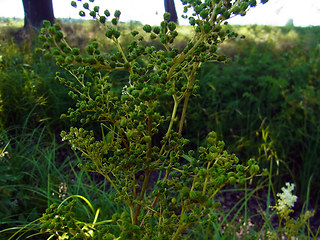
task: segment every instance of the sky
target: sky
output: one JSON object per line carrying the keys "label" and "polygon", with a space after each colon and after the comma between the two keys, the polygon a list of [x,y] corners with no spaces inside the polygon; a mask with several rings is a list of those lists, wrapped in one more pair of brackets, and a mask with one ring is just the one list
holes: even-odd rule
{"label": "sky", "polygon": [[[270,0],[265,5],[259,4],[256,8],[250,9],[247,15],[243,17],[237,16],[230,20],[229,23],[234,24],[255,24],[266,25],[283,26],[287,24],[290,19],[292,19],[295,26],[301,26],[320,25],[320,0]],[[99,5],[101,10],[103,11],[107,8],[111,13],[118,9],[122,12],[120,19],[122,21],[127,21],[134,20],[153,25],[159,24],[162,20],[162,16],[164,12],[164,5],[163,0],[95,0],[94,5]],[[23,18],[24,14],[22,0],[0,0],[1,7],[0,10],[0,17],[12,17]],[[53,0],[54,13],[56,18],[80,18],[78,14],[79,9],[71,7],[70,0]],[[183,8],[180,0],[175,0],[178,15],[180,16],[183,12]],[[180,24],[187,24],[187,20],[180,18],[179,21]]]}

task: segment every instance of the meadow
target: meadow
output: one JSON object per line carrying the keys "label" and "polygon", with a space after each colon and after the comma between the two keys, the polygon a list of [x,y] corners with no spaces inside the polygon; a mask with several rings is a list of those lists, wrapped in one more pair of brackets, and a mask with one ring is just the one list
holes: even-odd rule
{"label": "meadow", "polygon": [[[292,239],[319,239],[320,161],[320,43],[320,27],[295,27],[290,25],[282,27],[249,25],[245,26],[226,26],[226,31],[234,31],[246,37],[233,39],[219,45],[219,52],[231,59],[225,63],[208,62],[203,64],[197,75],[200,95],[189,102],[183,135],[190,140],[190,149],[194,150],[203,145],[209,132],[214,131],[225,143],[227,151],[233,153],[244,163],[253,158],[267,174],[252,179],[244,185],[226,185],[214,199],[221,204],[212,211],[210,221],[197,223],[194,228],[186,233],[186,239],[273,239],[271,235],[282,227],[288,231],[270,206],[275,206],[278,192],[289,182],[295,185],[294,194],[298,197],[289,215],[301,228]],[[54,78],[57,71],[64,73],[67,80],[69,76],[55,64],[54,60],[34,52],[40,43],[37,37],[22,40],[17,38],[22,22],[2,19],[0,25],[0,225],[0,239],[7,239],[26,225],[13,239],[22,239],[31,235],[30,239],[45,239],[38,236],[40,225],[37,221],[51,204],[59,204],[66,198],[76,195],[84,197],[88,205],[100,210],[99,219],[109,219],[123,208],[123,204],[113,202],[115,191],[101,175],[80,170],[77,165],[84,161],[79,152],[71,150],[69,144],[61,140],[60,132],[76,125],[68,120],[59,118],[77,103],[67,95],[69,91]],[[97,22],[72,22],[58,20],[70,44],[84,50],[93,37],[101,42],[100,49],[107,54],[115,51]],[[133,29],[143,32],[143,26],[136,22],[118,24],[123,33],[121,40],[123,45],[129,45],[130,33]],[[186,26],[178,26],[179,35],[175,41],[177,49],[183,49],[191,35],[192,29]],[[78,203],[75,214],[81,219],[94,219],[95,215],[87,205]],[[118,80],[113,84],[117,90],[129,75],[120,71],[112,77]],[[167,112],[166,104],[171,101],[165,98],[162,111]],[[308,209],[314,216],[306,217]]]}

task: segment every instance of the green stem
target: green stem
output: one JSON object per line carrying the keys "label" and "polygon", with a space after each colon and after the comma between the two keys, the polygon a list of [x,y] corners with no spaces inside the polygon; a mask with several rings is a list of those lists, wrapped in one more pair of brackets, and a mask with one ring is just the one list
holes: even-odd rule
{"label": "green stem", "polygon": [[[166,135],[165,133],[165,138],[168,139],[175,120],[178,106],[180,102],[179,101],[176,96],[177,95],[173,95],[174,103],[174,105],[172,113],[170,122],[168,128]],[[166,143],[165,142],[162,146],[161,150],[160,151],[160,155],[163,154],[165,147]]]}
{"label": "green stem", "polygon": [[206,37],[206,35],[202,34],[204,35],[201,35],[192,48],[186,53],[182,53],[177,56],[173,59],[174,64],[170,69],[167,75],[167,79],[169,80],[172,76],[177,66],[179,66],[187,57],[193,53],[200,44]]}
{"label": "green stem", "polygon": [[187,107],[188,105],[188,101],[190,97],[191,93],[190,88],[193,86],[196,74],[196,70],[198,69],[201,64],[199,63],[195,63],[197,64],[193,64],[191,74],[190,72],[190,77],[188,78],[187,89],[184,98],[184,103],[182,112],[179,125],[178,138],[180,138],[182,134],[183,124],[186,114]]}
{"label": "green stem", "polygon": [[[206,176],[203,188],[202,195],[205,195],[208,182],[209,177],[207,174]],[[208,173],[211,164],[210,163],[209,161],[207,167],[207,171]]]}
{"label": "green stem", "polygon": [[[147,172],[146,170],[143,184],[140,194],[139,199],[139,201],[142,201],[147,188],[150,176],[151,171],[149,170],[151,169],[147,169]],[[132,224],[136,225],[137,223],[138,217],[140,213],[141,209],[141,204],[138,204],[137,209],[136,207],[136,212],[135,212]]]}
{"label": "green stem", "polygon": [[183,216],[184,218],[185,210],[184,206],[182,206],[182,208],[180,216],[179,224],[178,228],[174,234],[171,240],[174,240],[179,239],[179,235],[188,227],[185,225],[183,225],[182,221],[181,223]]}
{"label": "green stem", "polygon": [[184,231],[186,227],[181,225],[180,224],[177,230],[173,236],[172,239],[173,240],[179,239],[179,235]]}
{"label": "green stem", "polygon": [[183,126],[184,121],[186,114],[187,107],[188,105],[188,101],[191,93],[189,92],[188,92],[185,97],[184,101],[183,108],[181,115],[180,121],[179,123],[178,138],[181,138]]}

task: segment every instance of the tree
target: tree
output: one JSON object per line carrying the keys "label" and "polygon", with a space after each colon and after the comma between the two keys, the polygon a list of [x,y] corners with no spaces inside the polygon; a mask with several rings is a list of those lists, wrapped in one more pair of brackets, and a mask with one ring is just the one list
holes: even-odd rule
{"label": "tree", "polygon": [[178,21],[177,14],[174,2],[174,0],[164,0],[165,10],[165,11],[170,13],[171,15],[169,22],[173,22],[177,23]]}
{"label": "tree", "polygon": [[32,28],[37,28],[41,27],[43,19],[44,20],[49,20],[50,22],[54,22],[54,17],[52,0],[22,0],[24,8],[25,20],[24,28],[28,30]]}

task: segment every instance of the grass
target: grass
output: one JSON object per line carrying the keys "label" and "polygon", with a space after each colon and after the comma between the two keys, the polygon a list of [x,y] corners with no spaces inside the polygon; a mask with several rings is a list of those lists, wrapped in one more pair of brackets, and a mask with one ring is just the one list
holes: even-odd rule
{"label": "grass", "polygon": [[[109,198],[111,190],[105,181],[102,181],[95,176],[79,170],[76,166],[81,160],[63,144],[57,145],[55,138],[47,134],[48,129],[44,125],[34,129],[20,128],[11,129],[9,136],[3,129],[0,136],[2,149],[6,146],[5,151],[7,154],[2,157],[0,163],[1,181],[0,194],[1,198],[0,225],[1,230],[12,228],[13,232],[17,231],[17,226],[24,226],[40,218],[50,204],[60,202],[67,197],[76,194],[84,196],[96,207],[101,209],[101,215],[102,219],[109,218],[117,211],[117,207]],[[79,205],[77,212],[81,218],[91,217],[83,205]],[[39,231],[39,223],[34,223],[22,231],[29,230],[28,234]],[[12,233],[12,231],[5,231],[0,234],[2,239],[7,239]],[[39,239],[38,236],[33,239]]]}

